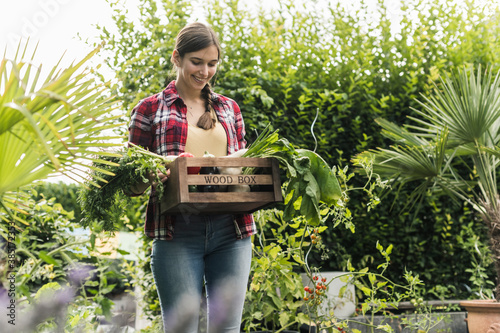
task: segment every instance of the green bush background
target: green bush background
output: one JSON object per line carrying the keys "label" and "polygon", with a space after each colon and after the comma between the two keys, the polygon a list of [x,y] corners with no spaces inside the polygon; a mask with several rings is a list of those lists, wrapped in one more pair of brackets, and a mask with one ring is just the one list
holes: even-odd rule
{"label": "green bush background", "polygon": [[[332,5],[327,7],[320,1],[308,1],[305,5],[295,1],[281,1],[278,10],[262,9],[262,0],[256,5],[260,10],[251,9],[236,0],[205,0],[203,17],[220,35],[224,50],[224,55],[213,90],[235,99],[243,110],[249,142],[267,125],[280,129],[280,134],[299,147],[314,149],[332,165],[347,166],[354,155],[365,150],[388,145],[374,119],[380,116],[401,125],[418,105],[415,99],[431,93],[433,83],[439,76],[470,63],[498,69],[500,53],[500,14],[498,4],[491,0],[483,8],[471,2],[463,4],[439,0],[405,1],[388,9],[381,0],[373,7],[361,1],[359,7],[348,5]],[[405,269],[416,273],[426,282],[426,297],[465,298],[470,296],[469,276],[463,273],[471,267],[471,254],[461,245],[465,234],[472,231],[485,239],[483,226],[468,207],[448,200],[428,200],[417,215],[403,210],[412,187],[408,186],[400,191],[398,200],[390,192],[377,208],[367,212],[367,200],[360,195],[353,195],[349,203],[356,227],[356,233],[339,228],[330,230],[322,237],[330,250],[328,260],[322,260],[319,255],[313,257],[314,264],[326,270],[342,270],[348,257],[355,264],[377,266],[381,259],[370,257],[378,240],[384,247],[394,244],[392,263],[387,272],[389,278],[400,281]],[[104,56],[106,63],[115,71],[118,82],[114,89],[125,110],[130,110],[142,98],[160,91],[172,77],[170,58],[176,33],[185,24],[194,20],[192,14],[197,4],[190,1],[140,0],[140,19],[133,21],[119,4],[114,4],[116,27],[101,27],[101,39],[106,41]],[[136,214],[130,227],[142,229],[140,214]],[[402,14],[397,19],[390,15],[399,6]],[[310,128],[318,111],[318,119],[314,126],[314,139]]]}

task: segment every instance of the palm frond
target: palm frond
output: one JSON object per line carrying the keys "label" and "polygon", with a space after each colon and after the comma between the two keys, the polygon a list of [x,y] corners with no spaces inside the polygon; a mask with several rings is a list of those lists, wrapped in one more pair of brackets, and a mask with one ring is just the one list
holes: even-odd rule
{"label": "palm frond", "polygon": [[[410,201],[420,200],[427,190],[439,195],[445,194],[470,203],[479,211],[484,211],[480,204],[481,200],[496,203],[497,191],[496,169],[500,163],[500,72],[495,75],[487,70],[484,76],[480,66],[475,72],[472,66],[440,79],[441,85],[434,84],[435,90],[433,95],[420,100],[421,110],[413,109],[421,117],[410,117],[414,124],[400,127],[383,120],[377,120],[383,129],[384,135],[394,140],[395,144],[389,148],[373,150],[361,154],[372,154],[374,158],[374,172],[387,179],[392,180],[394,186],[417,182]],[[467,170],[472,178],[466,180],[462,176]],[[479,188],[480,192],[476,192],[474,188]]]}
{"label": "palm frond", "polygon": [[117,122],[119,104],[110,94],[106,87],[97,85],[90,74],[90,69],[84,68],[84,64],[97,53],[100,47],[89,53],[85,58],[63,70],[54,66],[45,79],[40,77],[41,67],[33,65],[34,51],[30,61],[23,60],[28,46],[27,42],[23,51],[18,53],[13,60],[3,58],[0,64],[0,135],[0,196],[6,192],[13,191],[36,180],[42,179],[55,172],[60,172],[81,182],[82,178],[81,168],[100,156],[108,156],[113,153],[101,151],[103,147],[122,146],[123,137],[109,134],[111,130],[123,125]]}
{"label": "palm frond", "polygon": [[407,145],[418,146],[424,146],[429,144],[428,141],[414,134],[409,132],[404,128],[397,125],[382,118],[378,118],[374,121],[383,128],[382,134],[387,137],[397,142],[402,143]]}
{"label": "palm frond", "polygon": [[[481,75],[481,67],[479,66],[476,75],[472,68],[464,69],[455,75],[440,79],[442,90],[435,84],[435,94],[430,97],[423,97],[423,101],[418,101],[423,110],[412,109],[418,114],[425,119],[417,121],[432,132],[445,126],[449,128],[451,141],[458,140],[461,144],[478,142],[485,143],[498,134],[500,114],[500,73],[494,76],[490,70],[485,75]],[[491,133],[492,129],[496,132]]]}

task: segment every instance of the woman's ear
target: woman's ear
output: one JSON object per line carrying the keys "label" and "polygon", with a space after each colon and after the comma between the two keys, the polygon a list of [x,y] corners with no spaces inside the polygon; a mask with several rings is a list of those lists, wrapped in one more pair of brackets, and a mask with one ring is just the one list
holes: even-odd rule
{"label": "woman's ear", "polygon": [[180,55],[176,48],[172,53],[171,60],[171,61],[175,66],[179,67],[180,65]]}

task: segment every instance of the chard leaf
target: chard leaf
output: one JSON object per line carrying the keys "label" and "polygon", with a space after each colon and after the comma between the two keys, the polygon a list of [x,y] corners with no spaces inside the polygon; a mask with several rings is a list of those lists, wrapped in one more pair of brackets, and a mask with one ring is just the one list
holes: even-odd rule
{"label": "chard leaf", "polygon": [[337,200],[341,197],[341,191],[339,183],[331,168],[328,165],[321,156],[312,151],[304,149],[297,149],[296,152],[301,156],[308,157],[311,164],[310,169],[319,186],[320,194],[320,200],[325,203],[331,205],[335,204]]}

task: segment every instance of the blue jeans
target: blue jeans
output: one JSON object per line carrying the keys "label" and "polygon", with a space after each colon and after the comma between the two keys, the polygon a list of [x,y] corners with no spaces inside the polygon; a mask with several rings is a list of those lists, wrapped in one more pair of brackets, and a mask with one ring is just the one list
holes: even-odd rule
{"label": "blue jeans", "polygon": [[176,220],[174,239],[167,241],[154,239],[151,257],[151,266],[160,302],[165,332],[186,333],[197,333],[202,295],[204,281],[207,298],[208,333],[239,333],[244,302],[250,268],[252,250],[250,237],[239,240],[236,237],[235,224],[232,215],[209,215],[199,216],[193,215],[180,217]]}

